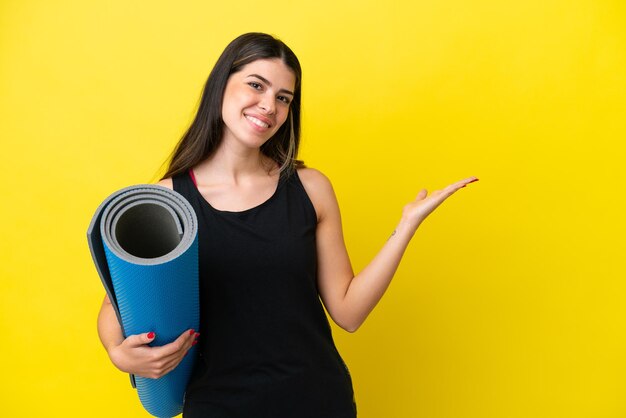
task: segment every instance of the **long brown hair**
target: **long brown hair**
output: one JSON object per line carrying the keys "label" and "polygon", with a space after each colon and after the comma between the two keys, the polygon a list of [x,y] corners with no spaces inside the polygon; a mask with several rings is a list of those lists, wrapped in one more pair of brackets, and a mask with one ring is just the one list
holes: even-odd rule
{"label": "long brown hair", "polygon": [[205,84],[197,113],[193,121],[178,143],[171,155],[168,168],[162,179],[185,172],[212,154],[220,144],[223,133],[222,105],[224,92],[230,75],[237,72],[248,63],[260,59],[280,58],[294,73],[296,79],[294,93],[287,119],[275,134],[261,146],[261,152],[279,165],[281,172],[291,173],[295,169],[305,164],[296,159],[300,142],[301,104],[301,85],[302,71],[297,57],[287,45],[270,35],[262,33],[247,33],[238,37],[227,46],[217,61]]}

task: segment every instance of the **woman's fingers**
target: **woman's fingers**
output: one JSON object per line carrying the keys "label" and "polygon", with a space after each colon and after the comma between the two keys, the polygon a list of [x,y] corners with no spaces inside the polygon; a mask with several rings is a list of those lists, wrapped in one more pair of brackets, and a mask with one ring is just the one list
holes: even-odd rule
{"label": "woman's fingers", "polygon": [[148,344],[153,341],[156,336],[154,332],[145,333],[129,336],[126,340],[126,342],[129,347],[137,347]]}
{"label": "woman's fingers", "polygon": [[428,194],[427,190],[426,189],[422,189],[418,194],[415,200],[423,200]]}
{"label": "woman's fingers", "polygon": [[155,347],[155,351],[154,354],[163,359],[175,356],[182,352],[183,354],[192,346],[193,342],[199,335],[192,328],[182,333],[177,339],[170,343],[159,347]]}
{"label": "woman's fingers", "polygon": [[[436,197],[443,194],[445,199],[446,198],[453,193],[459,189],[466,186],[466,185],[479,180],[478,178],[474,177],[468,177],[470,178],[463,179],[449,185],[441,190],[436,190],[431,193],[429,197]],[[416,201],[424,200],[428,195],[427,189],[422,189],[416,197]]]}
{"label": "woman's fingers", "polygon": [[173,342],[162,346],[152,347],[147,344],[153,342],[156,336],[154,332],[151,332],[129,336],[120,344],[109,349],[109,355],[112,361],[119,369],[139,376],[151,378],[158,378],[174,369],[180,362],[184,356],[193,345],[199,335],[193,330],[186,330]]}
{"label": "woman's fingers", "polygon": [[175,368],[182,360],[191,348],[196,343],[198,338],[200,334],[195,332],[194,330],[190,330],[186,335],[182,335],[178,338],[183,338],[184,343],[181,348],[163,359],[163,375],[167,374]]}
{"label": "woman's fingers", "polygon": [[446,198],[461,188],[462,188],[473,182],[478,181],[478,178],[474,177],[468,177],[470,178],[463,179],[449,185],[440,191],[440,193],[444,194]]}
{"label": "woman's fingers", "polygon": [[474,177],[471,177],[464,179],[452,184],[453,185],[447,186],[454,188],[455,190],[459,190],[458,189],[466,186],[466,185],[479,180],[478,178]]}
{"label": "woman's fingers", "polygon": [[152,359],[152,372],[150,377],[157,378],[164,376],[175,368],[182,360],[187,353],[189,349],[193,346],[196,339],[200,334],[195,332],[194,330],[187,330],[171,343],[158,347],[150,347]]}
{"label": "woman's fingers", "polygon": [[403,213],[403,217],[408,220],[410,225],[419,225],[431,213],[449,197],[458,190],[470,183],[478,181],[478,178],[474,177],[469,177],[451,184],[441,190],[436,190],[429,194],[426,189],[421,189],[415,200],[404,207]]}

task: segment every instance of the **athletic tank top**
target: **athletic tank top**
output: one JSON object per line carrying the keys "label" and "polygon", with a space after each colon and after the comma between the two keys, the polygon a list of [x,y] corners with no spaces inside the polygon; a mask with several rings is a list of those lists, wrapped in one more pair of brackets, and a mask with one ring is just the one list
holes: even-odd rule
{"label": "athletic tank top", "polygon": [[188,418],[350,418],[356,417],[356,407],[350,374],[334,344],[329,323],[318,295],[317,285],[316,232],[317,219],[315,210],[297,174],[280,177],[276,190],[270,198],[258,206],[239,212],[224,211],[213,208],[200,193],[188,173],[173,177],[173,187],[191,203],[198,217],[201,320],[198,361],[186,393],[183,417]]}

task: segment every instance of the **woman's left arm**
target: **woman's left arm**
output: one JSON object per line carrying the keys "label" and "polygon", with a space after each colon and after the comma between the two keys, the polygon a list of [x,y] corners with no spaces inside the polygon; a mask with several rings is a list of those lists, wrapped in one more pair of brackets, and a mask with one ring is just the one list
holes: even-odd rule
{"label": "woman's left arm", "polygon": [[479,179],[472,177],[462,180],[429,194],[426,190],[421,190],[416,199],[404,207],[401,219],[391,236],[371,262],[355,276],[353,272],[343,237],[339,207],[330,181],[319,171],[311,169],[303,169],[298,172],[317,213],[318,223],[316,236],[318,259],[318,287],[321,298],[332,319],[341,327],[350,332],[356,331],[376,305],[388,287],[410,241],[419,226],[429,214],[433,212],[443,201],[464,186]]}

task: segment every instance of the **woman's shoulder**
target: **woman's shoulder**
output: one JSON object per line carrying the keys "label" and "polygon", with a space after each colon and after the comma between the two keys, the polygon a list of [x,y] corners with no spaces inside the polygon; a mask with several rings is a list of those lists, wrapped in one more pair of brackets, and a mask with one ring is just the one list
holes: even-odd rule
{"label": "woman's shoulder", "polygon": [[165,178],[156,183],[158,185],[160,185],[166,187],[170,189],[173,189],[173,182],[171,177],[167,177],[169,178]]}
{"label": "woman's shoulder", "polygon": [[332,189],[331,183],[328,177],[320,171],[314,168],[308,167],[297,169],[298,175],[302,183],[307,190],[307,193],[309,188],[313,190],[328,189],[328,188]]}
{"label": "woman's shoulder", "polygon": [[336,198],[329,178],[319,170],[308,167],[306,168],[298,168],[297,173],[301,182],[318,215],[318,220],[322,218],[324,214],[328,209],[329,205],[336,205]]}

